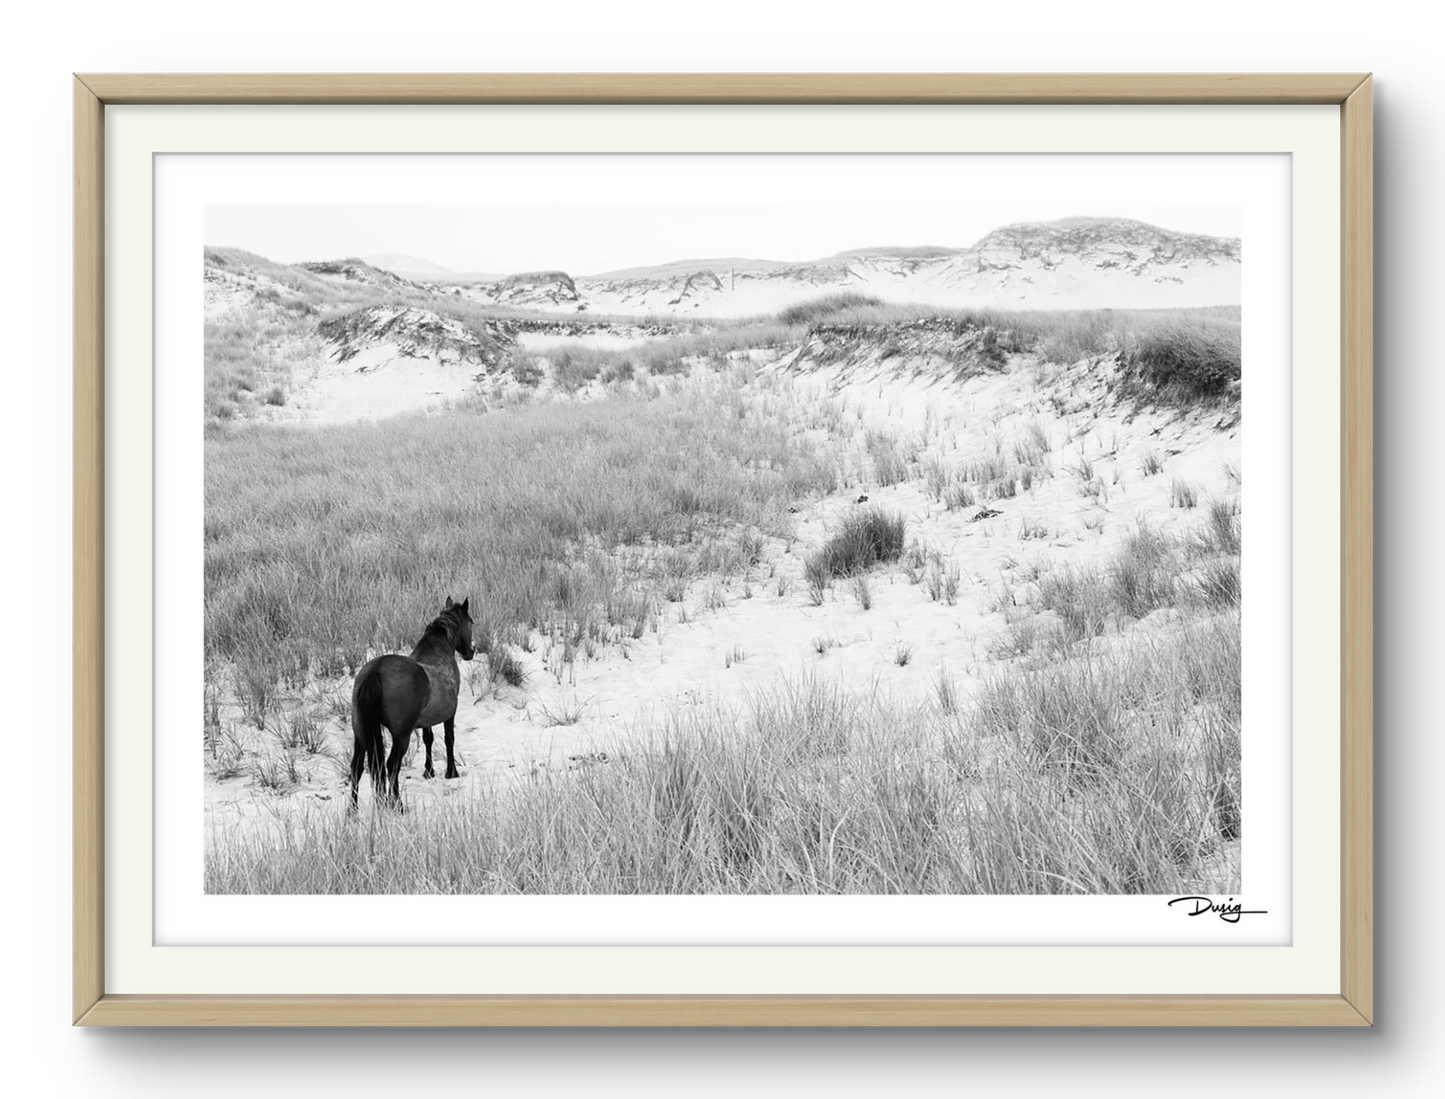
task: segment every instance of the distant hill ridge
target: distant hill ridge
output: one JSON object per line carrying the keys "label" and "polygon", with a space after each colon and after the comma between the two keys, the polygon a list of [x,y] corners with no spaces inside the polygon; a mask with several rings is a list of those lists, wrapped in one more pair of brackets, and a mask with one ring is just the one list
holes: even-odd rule
{"label": "distant hill ridge", "polygon": [[661,314],[729,317],[768,314],[828,293],[854,291],[893,301],[952,307],[1059,309],[1191,307],[1240,304],[1240,239],[1169,230],[1137,219],[1079,216],[1046,221],[1001,225],[964,248],[935,245],[878,246],[853,249],[810,261],[730,257],[696,258],[580,276],[559,269],[496,275],[459,274],[420,258],[396,255],[299,264],[305,271],[349,281],[411,287],[488,304],[559,313],[589,311],[632,315]]}
{"label": "distant hill ridge", "polygon": [[[1075,245],[1096,242],[1111,235],[1138,240],[1152,236],[1164,240],[1219,242],[1220,251],[1238,250],[1238,239],[1172,230],[1135,219],[1112,217],[1074,216],[1047,221],[1010,223],[990,231],[970,246],[915,245],[905,246],[883,245],[850,249],[810,260],[785,260],[751,257],[695,257],[575,276],[584,279],[618,279],[663,278],[705,271],[756,271],[838,264],[849,260],[879,258],[933,259],[969,253],[999,239],[1034,237]],[[408,278],[469,281],[496,281],[523,276],[528,272],[499,273],[459,272],[416,256],[387,254],[362,257],[367,264]]]}

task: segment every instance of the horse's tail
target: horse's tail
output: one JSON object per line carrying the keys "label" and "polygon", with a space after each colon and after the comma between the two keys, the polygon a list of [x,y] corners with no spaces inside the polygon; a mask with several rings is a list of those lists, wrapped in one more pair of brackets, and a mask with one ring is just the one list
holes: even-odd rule
{"label": "horse's tail", "polygon": [[366,669],[358,679],[353,692],[352,723],[355,744],[353,749],[358,756],[363,755],[372,773],[373,783],[380,788],[385,776],[384,757],[384,744],[382,736],[382,715],[383,695],[380,677],[374,669]]}

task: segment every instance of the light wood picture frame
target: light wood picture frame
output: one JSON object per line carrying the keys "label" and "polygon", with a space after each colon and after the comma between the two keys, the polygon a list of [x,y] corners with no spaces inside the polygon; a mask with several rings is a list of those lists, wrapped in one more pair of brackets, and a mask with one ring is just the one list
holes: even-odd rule
{"label": "light wood picture frame", "polygon": [[[1367,1026],[1372,1024],[1372,78],[1366,74],[752,74],[534,75],[416,74],[85,74],[74,77],[73,254],[74,498],[73,940],[72,1013],[77,1026],[215,1025],[782,1026],[1257,1026]],[[206,995],[107,993],[105,978],[105,507],[104,299],[105,111],[113,105],[360,104],[1311,104],[1337,107],[1340,122],[1341,360],[1340,591],[1319,596],[1338,599],[1342,618],[1340,838],[1340,987],[1334,994],[1292,995],[668,996],[584,996]]]}

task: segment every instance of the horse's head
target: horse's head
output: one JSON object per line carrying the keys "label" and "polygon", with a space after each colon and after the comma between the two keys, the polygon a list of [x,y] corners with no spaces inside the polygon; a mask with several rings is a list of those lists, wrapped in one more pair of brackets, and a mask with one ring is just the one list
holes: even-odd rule
{"label": "horse's head", "polygon": [[475,653],[472,638],[472,620],[469,614],[469,597],[457,604],[448,596],[444,613],[450,612],[457,626],[455,646],[457,652],[466,660],[474,659]]}

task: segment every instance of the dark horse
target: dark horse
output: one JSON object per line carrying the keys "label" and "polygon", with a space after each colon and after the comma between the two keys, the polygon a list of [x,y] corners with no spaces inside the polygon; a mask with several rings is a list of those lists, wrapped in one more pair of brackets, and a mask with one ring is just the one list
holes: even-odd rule
{"label": "dark horse", "polygon": [[[446,779],[459,778],[454,757],[454,726],[460,679],[455,653],[470,661],[475,655],[468,598],[457,604],[448,596],[444,610],[429,625],[409,656],[390,654],[371,659],[358,673],[353,689],[352,708],[354,751],[351,767],[351,805],[355,810],[361,774],[369,762],[378,800],[389,800],[400,807],[399,774],[413,729],[422,728],[426,753],[424,778],[434,778],[432,757],[433,725],[443,722],[447,757]],[[382,725],[391,732],[391,749],[383,770]]]}

